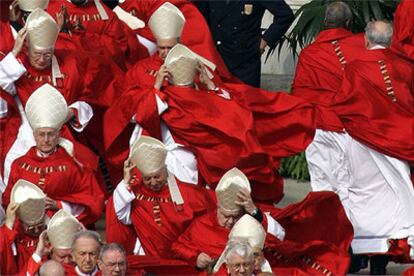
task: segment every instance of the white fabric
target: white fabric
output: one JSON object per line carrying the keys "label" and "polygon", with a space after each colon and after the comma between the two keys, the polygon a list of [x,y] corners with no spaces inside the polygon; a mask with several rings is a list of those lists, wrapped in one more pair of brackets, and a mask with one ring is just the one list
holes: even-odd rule
{"label": "white fabric", "polygon": [[414,233],[414,191],[410,176],[410,169],[406,162],[387,156],[369,148],[355,140],[346,133],[342,134],[318,130],[313,141],[309,146],[306,152],[311,179],[312,189],[319,190],[327,189],[335,191],[339,196],[347,214],[354,228],[354,239],[352,243],[353,252],[357,254],[366,253],[377,253],[386,252],[389,247],[388,240],[394,238],[406,238],[413,241]]}
{"label": "white fabric", "polygon": [[64,201],[61,201],[62,207],[62,209],[66,211],[75,217],[78,217],[85,209],[85,207],[79,204],[72,203]]}
{"label": "white fabric", "polygon": [[136,241],[133,251],[133,254],[136,255],[144,256],[146,255],[141,243],[138,237],[137,236]]}
{"label": "white fabric", "polygon": [[34,253],[32,255],[33,260],[37,263],[39,263],[41,260],[41,258],[38,254]]}
{"label": "white fabric", "polygon": [[285,229],[267,212],[264,213],[267,219],[268,224],[267,227],[267,233],[269,233],[276,237],[280,240],[283,241],[285,237]]}
{"label": "white fabric", "polygon": [[157,52],[157,45],[153,41],[146,39],[146,38],[139,35],[137,35],[137,38],[140,43],[146,47],[148,51],[150,56],[151,56]]}
{"label": "white fabric", "polygon": [[0,97],[0,119],[6,118],[7,117],[8,109],[7,103],[4,99]]}
{"label": "white fabric", "polygon": [[135,199],[135,195],[127,189],[127,184],[125,184],[123,180],[117,185],[117,186],[113,194],[113,199],[115,212],[119,221],[129,226],[132,222],[130,217],[131,213],[131,202]]}
{"label": "white fabric", "polygon": [[260,270],[264,273],[264,272],[273,273],[272,270],[272,269],[269,263],[265,258],[264,261],[261,266]]}
{"label": "white fabric", "polygon": [[123,9],[119,6],[116,6],[113,10],[113,11],[121,21],[122,21],[129,26],[128,27],[134,30],[145,27],[145,22],[134,16]]}
{"label": "white fabric", "polygon": [[96,268],[91,272],[93,273],[87,273],[89,274],[82,273],[78,267],[77,265],[75,268],[75,270],[78,276],[92,276],[96,275],[99,271],[98,267],[94,267]]}
{"label": "white fabric", "polygon": [[91,106],[87,103],[83,101],[77,101],[68,106],[70,107],[68,108],[72,108],[76,109],[78,114],[77,119],[80,125],[80,127],[75,127],[75,126],[72,122],[70,123],[73,129],[77,131],[78,132],[82,132],[87,125],[90,121],[93,116],[93,110]]}
{"label": "white fabric", "polygon": [[[0,226],[2,226],[5,222],[5,217],[6,219],[5,212],[2,206],[0,204]],[[0,194],[0,198],[2,196],[1,192]],[[0,202],[1,204],[1,199]]]}
{"label": "white fabric", "polygon": [[15,96],[16,90],[14,83],[16,81],[26,72],[26,68],[16,59],[14,55],[10,51],[5,57],[5,58],[0,61],[0,87],[10,94]]}

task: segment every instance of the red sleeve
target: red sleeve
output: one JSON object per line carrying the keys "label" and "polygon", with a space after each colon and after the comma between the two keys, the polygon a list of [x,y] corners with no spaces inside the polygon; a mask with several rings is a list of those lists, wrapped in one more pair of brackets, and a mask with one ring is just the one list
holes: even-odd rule
{"label": "red sleeve", "polygon": [[201,251],[197,245],[192,241],[194,240],[193,236],[198,234],[199,236],[200,232],[196,229],[198,228],[197,220],[192,223],[182,235],[172,244],[171,249],[174,255],[174,258],[181,259],[186,261],[190,264],[196,266],[197,258]]}
{"label": "red sleeve", "polygon": [[27,266],[27,271],[26,275],[32,276],[37,274],[43,262],[42,263],[42,259],[40,262],[36,262],[33,258],[33,256],[31,256],[28,261]]}
{"label": "red sleeve", "polygon": [[11,247],[17,234],[18,233],[9,229],[4,225],[0,227],[0,274],[3,275],[12,275],[16,273],[17,272],[17,268],[16,264]]}

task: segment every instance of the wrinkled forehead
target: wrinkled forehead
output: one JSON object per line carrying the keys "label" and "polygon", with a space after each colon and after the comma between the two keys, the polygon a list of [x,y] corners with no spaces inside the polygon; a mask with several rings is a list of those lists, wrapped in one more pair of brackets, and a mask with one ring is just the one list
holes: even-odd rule
{"label": "wrinkled forehead", "polygon": [[40,128],[36,128],[35,130],[35,134],[54,134],[59,131],[58,130],[54,128],[47,127],[44,127]]}
{"label": "wrinkled forehead", "polygon": [[232,211],[226,210],[221,207],[219,206],[221,205],[218,205],[218,209],[221,214],[227,217],[239,217],[243,215],[243,211],[241,210],[236,211]]}
{"label": "wrinkled forehead", "polygon": [[38,54],[38,55],[43,54],[47,54],[52,55],[54,52],[54,48],[42,48],[34,46],[30,46],[29,44],[29,51],[31,51],[31,53]]}
{"label": "wrinkled forehead", "polygon": [[168,39],[157,39],[157,46],[160,48],[171,48],[175,46],[179,42],[179,38],[172,38]]}
{"label": "wrinkled forehead", "polygon": [[75,248],[77,252],[81,252],[79,251],[86,252],[95,252],[99,250],[100,246],[98,242],[95,239],[87,237],[81,237],[77,239]]}

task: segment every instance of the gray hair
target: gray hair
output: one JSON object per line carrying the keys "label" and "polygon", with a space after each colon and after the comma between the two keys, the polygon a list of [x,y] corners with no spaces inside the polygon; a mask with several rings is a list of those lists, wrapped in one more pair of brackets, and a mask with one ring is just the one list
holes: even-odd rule
{"label": "gray hair", "polygon": [[238,256],[247,258],[250,262],[254,261],[253,249],[251,247],[247,242],[248,241],[238,240],[233,240],[235,241],[230,241],[227,247],[225,255],[226,257],[226,262],[227,264],[231,264],[231,257],[236,255]]}
{"label": "gray hair", "polygon": [[120,253],[126,257],[126,252],[124,248],[120,245],[116,243],[108,243],[110,244],[105,244],[101,247],[100,252],[100,258],[103,262],[104,255],[109,251],[116,251]]}
{"label": "gray hair", "polygon": [[76,247],[76,243],[78,239],[83,238],[88,238],[92,239],[96,241],[99,247],[101,247],[102,243],[100,235],[97,232],[89,230],[84,230],[79,232],[78,232],[73,236],[72,245],[72,251],[75,252]]}
{"label": "gray hair", "polygon": [[39,270],[39,275],[42,276],[63,276],[65,275],[65,271],[62,265],[56,261],[52,260],[48,260],[42,264]]}
{"label": "gray hair", "polygon": [[350,7],[346,3],[342,2],[333,2],[327,6],[325,13],[325,26],[328,28],[348,28],[348,24],[349,24],[353,17]]}
{"label": "gray hair", "polygon": [[367,39],[371,44],[378,45],[385,47],[389,47],[391,43],[393,31],[393,27],[392,26],[389,22],[383,21],[369,21],[365,29],[365,35]]}

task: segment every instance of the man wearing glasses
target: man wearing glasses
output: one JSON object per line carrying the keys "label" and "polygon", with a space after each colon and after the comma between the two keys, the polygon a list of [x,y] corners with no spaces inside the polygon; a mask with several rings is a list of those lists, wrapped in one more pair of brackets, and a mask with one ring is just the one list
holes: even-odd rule
{"label": "man wearing glasses", "polygon": [[109,243],[111,244],[106,244],[102,246],[100,253],[100,257],[98,261],[98,266],[101,271],[103,276],[116,275],[122,275],[122,276],[126,274],[127,264],[126,252],[125,252],[124,248],[119,245],[115,243]]}

